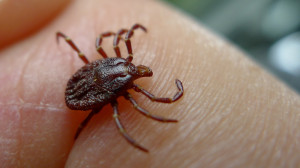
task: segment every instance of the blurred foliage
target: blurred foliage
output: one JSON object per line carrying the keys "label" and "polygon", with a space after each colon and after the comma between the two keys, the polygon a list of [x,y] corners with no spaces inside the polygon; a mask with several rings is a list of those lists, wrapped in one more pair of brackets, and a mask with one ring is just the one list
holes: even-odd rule
{"label": "blurred foliage", "polygon": [[[239,46],[261,65],[272,72],[291,86],[300,93],[300,34],[296,32],[300,32],[300,0],[215,0],[163,0],[188,13],[214,31],[220,34]],[[299,47],[291,47],[299,45]]]}

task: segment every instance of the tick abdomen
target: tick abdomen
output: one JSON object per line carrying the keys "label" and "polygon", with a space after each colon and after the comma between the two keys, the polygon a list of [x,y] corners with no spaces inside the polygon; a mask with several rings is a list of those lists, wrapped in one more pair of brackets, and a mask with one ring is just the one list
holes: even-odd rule
{"label": "tick abdomen", "polygon": [[101,105],[107,104],[114,96],[115,94],[97,84],[97,78],[95,78],[96,74],[96,70],[104,66],[103,61],[104,60],[97,60],[88,64],[87,64],[77,71],[71,78],[68,82],[67,85],[65,93],[65,97],[66,103],[69,108],[73,110],[89,110]]}

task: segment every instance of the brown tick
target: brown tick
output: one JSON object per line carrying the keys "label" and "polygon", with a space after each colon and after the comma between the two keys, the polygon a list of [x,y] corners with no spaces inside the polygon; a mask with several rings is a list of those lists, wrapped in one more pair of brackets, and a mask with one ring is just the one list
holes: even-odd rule
{"label": "brown tick", "polygon": [[[175,81],[176,85],[179,90],[174,96],[173,98],[159,98],[145,90],[140,86],[132,82],[135,80],[142,77],[149,77],[153,75],[152,70],[148,67],[141,65],[136,66],[131,63],[133,56],[130,38],[133,36],[135,30],[139,28],[146,32],[147,31],[145,27],[139,24],[134,24],[131,29],[120,29],[117,33],[111,32],[102,33],[96,40],[96,48],[99,54],[105,59],[89,62],[85,55],[80,51],[70,38],[60,32],[56,32],[57,42],[60,36],[76,51],[79,57],[85,64],[85,65],[74,74],[68,82],[65,93],[65,100],[68,107],[73,110],[91,110],[91,111],[84,121],[79,126],[75,135],[75,139],[77,138],[81,131],[87,124],[91,118],[101,110],[103,106],[110,103],[113,109],[115,122],[120,132],[129,143],[145,152],[149,151],[140,145],[128,135],[126,130],[121,123],[119,119],[118,104],[116,100],[119,96],[123,96],[132,103],[134,108],[147,117],[163,122],[177,122],[177,120],[165,118],[151,114],[147,111],[139,106],[129,93],[126,91],[133,88],[136,92],[140,92],[153,101],[164,103],[171,103],[177,101],[183,94],[183,86],[180,80],[176,79]],[[108,58],[107,55],[101,46],[103,38],[110,36],[114,36],[113,46],[117,57],[113,58]],[[121,57],[119,46],[118,47],[120,40],[124,40],[128,51],[129,56],[125,59]],[[121,36],[125,33],[125,39]]]}

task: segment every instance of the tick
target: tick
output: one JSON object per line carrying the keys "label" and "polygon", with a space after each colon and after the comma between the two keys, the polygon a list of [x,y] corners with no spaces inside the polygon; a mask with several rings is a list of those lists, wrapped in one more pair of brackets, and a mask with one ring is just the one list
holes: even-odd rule
{"label": "tick", "polygon": [[[96,48],[98,52],[104,59],[89,62],[85,55],[83,54],[69,37],[60,32],[56,33],[57,42],[60,37],[64,38],[67,43],[76,51],[79,57],[85,64],[82,68],[77,71],[68,81],[65,93],[65,100],[68,107],[73,110],[92,110],[79,126],[75,135],[75,140],[82,130],[94,115],[101,111],[102,108],[107,104],[111,104],[113,111],[113,117],[121,135],[131,144],[144,152],[148,152],[148,150],[139,144],[132,138],[128,134],[126,130],[123,126],[119,118],[118,104],[116,99],[121,96],[130,101],[134,108],[142,114],[152,119],[162,122],[177,122],[177,120],[173,119],[164,118],[150,113],[146,110],[139,106],[127,90],[132,89],[143,94],[151,100],[156,102],[167,103],[172,103],[176,101],[182,96],[184,91],[182,82],[176,78],[175,83],[179,91],[175,94],[173,98],[160,98],[155,96],[141,87],[133,82],[135,80],[142,77],[150,77],[153,75],[152,71],[149,67],[142,65],[135,66],[132,62],[133,56],[131,42],[131,38],[137,28],[147,32],[146,28],[139,24],[135,24],[129,29],[120,29],[117,33],[111,32],[101,33],[96,40]],[[101,46],[103,38],[114,36],[113,46],[117,57],[109,58]],[[119,45],[120,40],[126,41],[125,42],[128,53],[128,57],[126,59],[121,57]]]}

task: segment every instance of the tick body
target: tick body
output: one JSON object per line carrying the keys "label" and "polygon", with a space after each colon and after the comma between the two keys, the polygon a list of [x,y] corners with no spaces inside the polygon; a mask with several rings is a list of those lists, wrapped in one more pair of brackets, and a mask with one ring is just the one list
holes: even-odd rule
{"label": "tick body", "polygon": [[[129,30],[125,29],[121,29],[117,33],[111,32],[102,33],[96,40],[96,48],[99,54],[102,55],[103,59],[89,62],[85,55],[82,53],[69,37],[60,32],[56,33],[57,41],[59,37],[64,38],[67,43],[76,51],[79,57],[85,64],[85,65],[74,74],[68,82],[65,94],[66,105],[73,110],[91,110],[91,111],[85,120],[79,126],[75,135],[75,139],[77,138],[81,131],[87,124],[93,116],[99,112],[105,104],[111,104],[114,113],[113,117],[117,126],[119,131],[128,142],[139,149],[145,152],[149,152],[147,149],[137,143],[134,139],[130,137],[120,121],[119,116],[117,98],[122,96],[133,104],[135,109],[145,116],[161,122],[177,122],[177,120],[165,118],[151,114],[146,110],[139,106],[128,92],[129,89],[133,89],[137,92],[141,93],[153,101],[164,103],[171,103],[177,101],[183,94],[183,86],[180,80],[175,80],[178,91],[173,98],[162,98],[156,97],[138,85],[134,83],[134,80],[143,77],[151,77],[153,74],[151,69],[143,65],[136,66],[131,63],[133,56],[130,38],[134,35],[134,30],[141,29],[147,31],[145,27],[139,24],[135,24]],[[103,38],[110,36],[114,36],[113,46],[117,57],[109,58],[101,46]],[[119,47],[120,40],[124,40],[127,48],[128,54],[128,58],[122,58]],[[124,39],[122,35],[126,35]]]}

